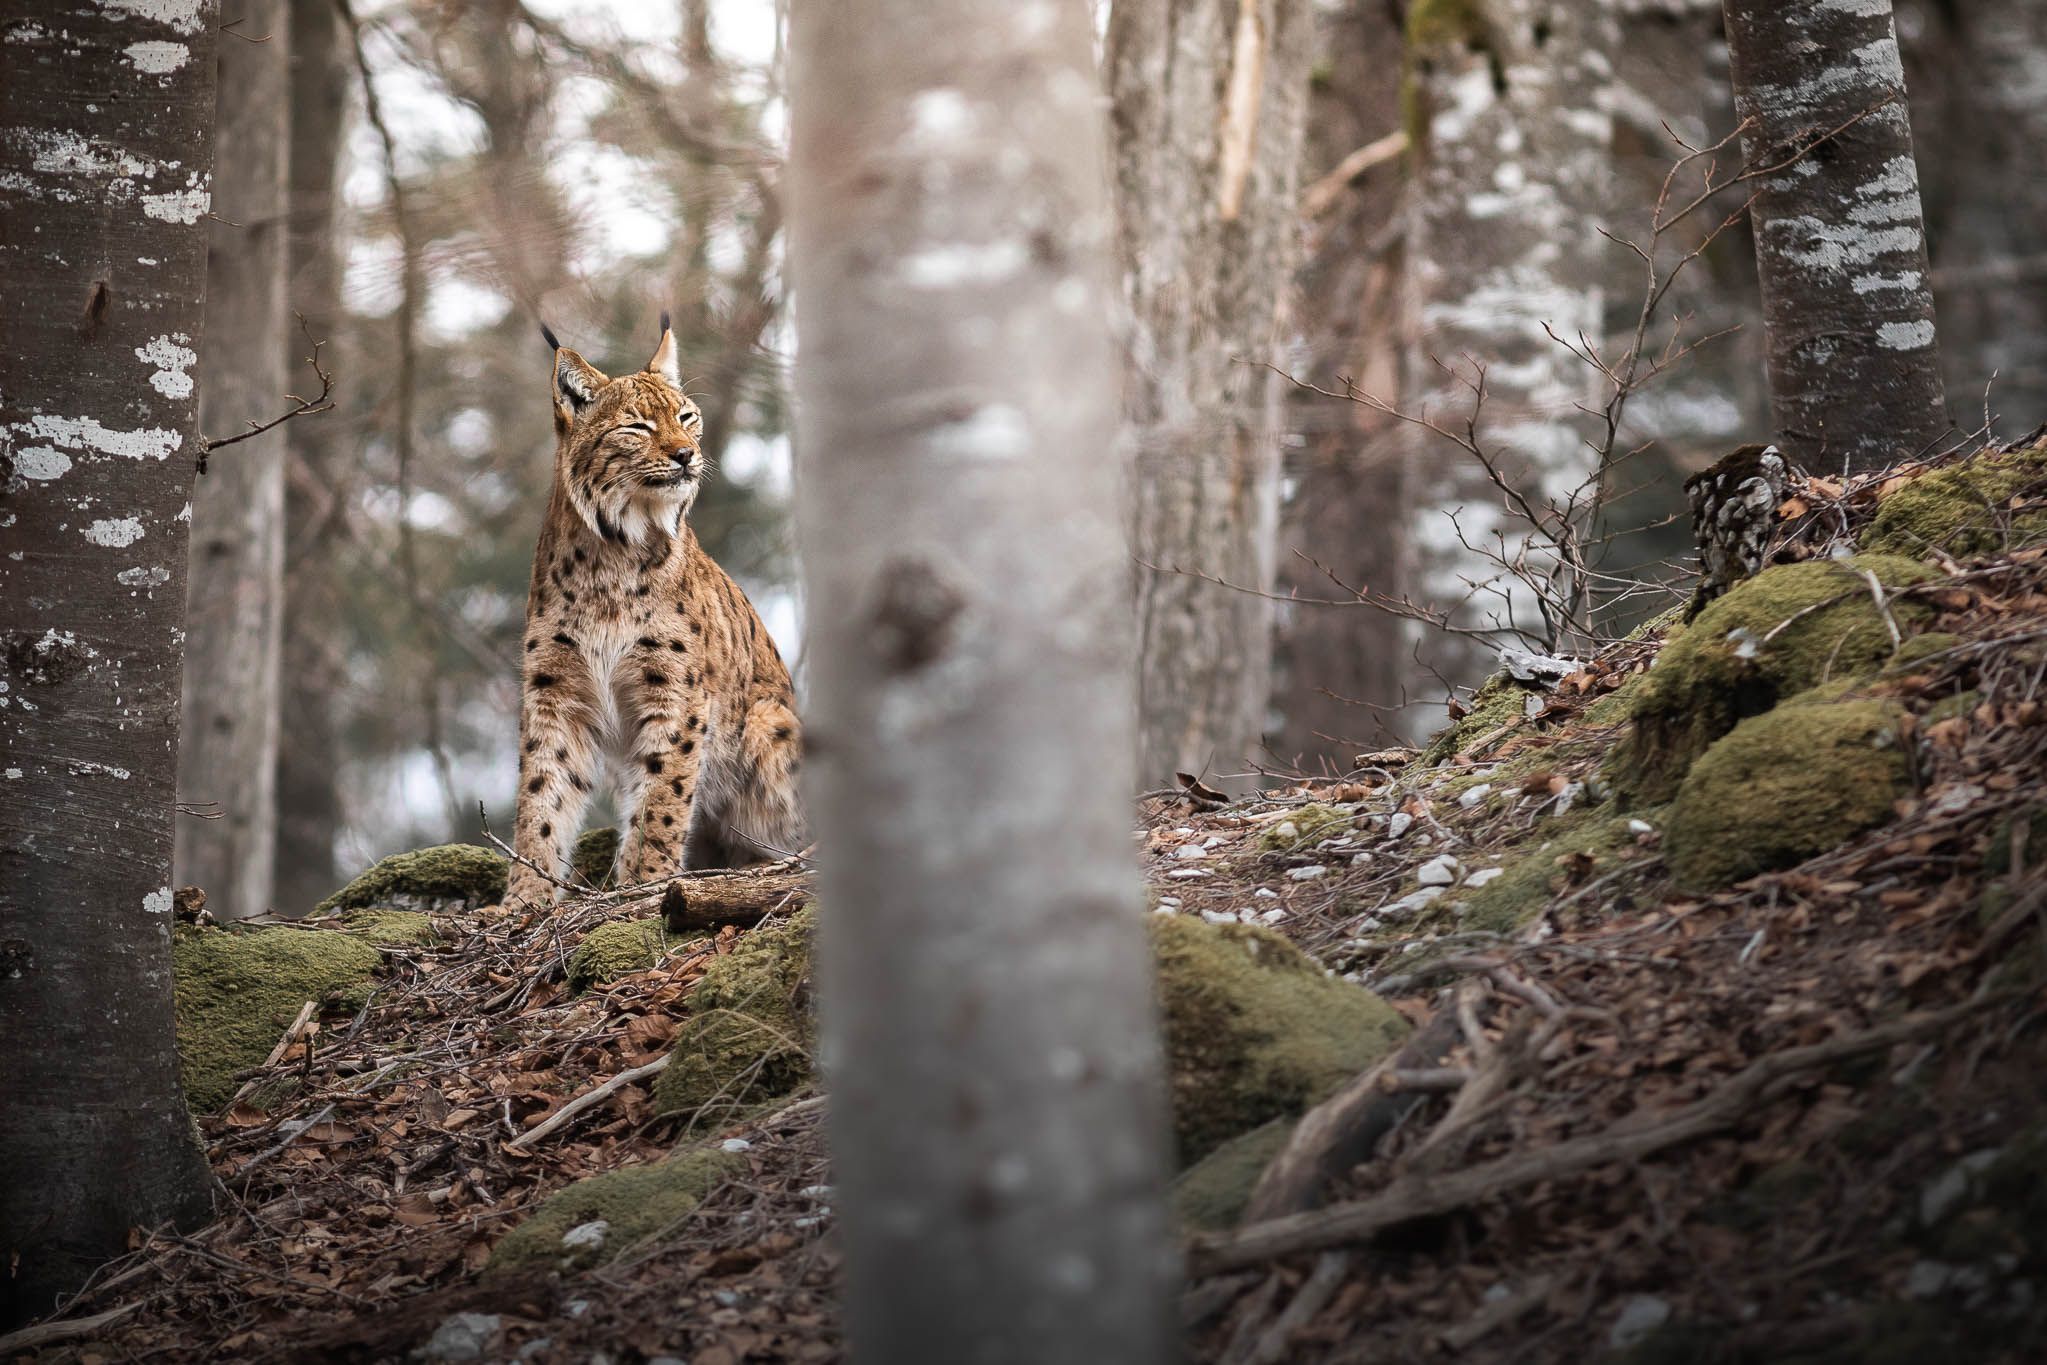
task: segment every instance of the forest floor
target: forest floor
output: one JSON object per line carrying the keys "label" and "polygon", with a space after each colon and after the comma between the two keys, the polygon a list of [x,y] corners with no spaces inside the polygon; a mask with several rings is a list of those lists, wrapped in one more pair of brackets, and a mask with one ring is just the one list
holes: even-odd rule
{"label": "forest floor", "polygon": [[[1819,704],[1882,707],[1897,784],[1821,846],[1800,852],[1804,814],[1861,782],[1792,752],[1780,771],[1736,765],[1703,821],[1696,790],[1628,795],[1625,746],[1638,744],[1661,627],[1541,684],[1495,684],[1431,751],[1367,754],[1343,781],[1297,785],[1232,804],[1194,787],[1141,802],[1138,847],[1154,912],[1263,925],[1384,998],[1416,1025],[1409,1047],[1356,1089],[1352,1109],[1388,1117],[1367,1155],[1283,1215],[1190,1235],[1185,1312],[1194,1358],[1207,1361],[2039,1361],[2047,1351],[2047,649],[2047,550],[1928,553],[1926,580],[1871,587],[1875,627],[1924,640]],[[820,1101],[803,1089],[707,1135],[729,1164],[698,1202],[597,1269],[485,1272],[494,1246],[546,1197],[585,1176],[660,1160],[684,1138],[681,1120],[655,1115],[652,1078],[706,969],[756,930],[729,926],[578,994],[564,980],[575,945],[595,926],[648,914],[652,901],[612,894],[523,921],[485,907],[434,916],[431,941],[394,944],[366,1005],[309,1014],[202,1130],[219,1184],[219,1219],[191,1235],[146,1234],[49,1325],[38,1361],[678,1360],[695,1365],[838,1360],[836,1251]],[[1796,507],[1813,564],[1890,489],[1821,486]],[[1850,712],[1774,708],[1815,733]],[[1823,621],[1847,593],[1793,610]],[[2002,511],[2043,506],[2034,489]]]}

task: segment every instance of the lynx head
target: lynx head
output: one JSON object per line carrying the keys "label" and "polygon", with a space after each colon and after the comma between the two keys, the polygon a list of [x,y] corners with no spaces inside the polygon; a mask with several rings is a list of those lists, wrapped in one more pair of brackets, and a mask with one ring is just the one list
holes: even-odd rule
{"label": "lynx head", "polygon": [[675,536],[705,477],[706,460],[699,447],[704,424],[699,407],[682,392],[674,337],[664,313],[661,342],[645,369],[615,379],[607,377],[574,351],[561,346],[543,325],[543,334],[554,349],[553,406],[557,440],[557,471],[576,510],[590,527],[608,540],[638,546],[654,535]]}

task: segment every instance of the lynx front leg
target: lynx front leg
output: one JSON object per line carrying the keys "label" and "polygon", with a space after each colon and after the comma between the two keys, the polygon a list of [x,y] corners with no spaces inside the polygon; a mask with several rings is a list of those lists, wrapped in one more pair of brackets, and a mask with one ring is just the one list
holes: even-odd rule
{"label": "lynx front leg", "polygon": [[525,911],[553,904],[556,888],[547,877],[559,877],[591,791],[596,758],[597,712],[590,670],[572,649],[554,642],[529,644],[522,684],[521,751],[513,846],[517,857],[510,872],[506,907]]}
{"label": "lynx front leg", "polygon": [[698,789],[706,722],[706,702],[701,690],[686,685],[680,665],[653,658],[632,660],[631,666],[642,670],[635,737],[628,763],[629,780],[623,805],[627,818],[617,866],[622,883],[635,884],[658,880],[681,870],[685,838]]}

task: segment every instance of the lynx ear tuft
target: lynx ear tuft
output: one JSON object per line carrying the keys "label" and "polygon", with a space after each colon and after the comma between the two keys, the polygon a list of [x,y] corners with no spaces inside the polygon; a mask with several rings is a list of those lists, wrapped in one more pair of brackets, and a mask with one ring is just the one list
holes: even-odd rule
{"label": "lynx ear tuft", "polygon": [[664,326],[660,344],[646,368],[647,372],[659,374],[680,393],[682,388],[679,371],[679,358],[673,333],[666,325],[667,317],[663,315]]}
{"label": "lynx ear tuft", "polygon": [[661,331],[665,334],[671,330],[671,322],[669,310],[663,309],[660,314],[660,325]]}
{"label": "lynx ear tuft", "polygon": [[607,377],[586,362],[574,350],[558,347],[555,368],[555,385],[558,404],[565,405],[572,412],[579,411],[596,397],[598,392],[608,381]]}
{"label": "lynx ear tuft", "polygon": [[542,337],[551,351],[558,351],[562,349],[558,339],[546,323],[542,320],[539,325]]}

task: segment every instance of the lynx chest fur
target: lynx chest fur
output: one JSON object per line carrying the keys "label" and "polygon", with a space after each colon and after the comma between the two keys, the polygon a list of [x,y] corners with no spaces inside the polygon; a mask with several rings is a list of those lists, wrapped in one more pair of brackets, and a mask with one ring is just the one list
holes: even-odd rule
{"label": "lynx chest fur", "polygon": [[795,850],[802,833],[794,786],[800,737],[788,671],[746,595],[697,543],[687,518],[706,471],[699,445],[702,416],[678,383],[675,342],[664,323],[662,342],[648,368],[612,380],[570,350],[556,347],[553,395],[557,441],[554,483],[534,562],[523,648],[519,784],[508,905],[526,909],[551,903],[592,791],[601,780],[618,782],[622,823],[617,876],[626,884],[656,880],[687,867],[727,866]]}

